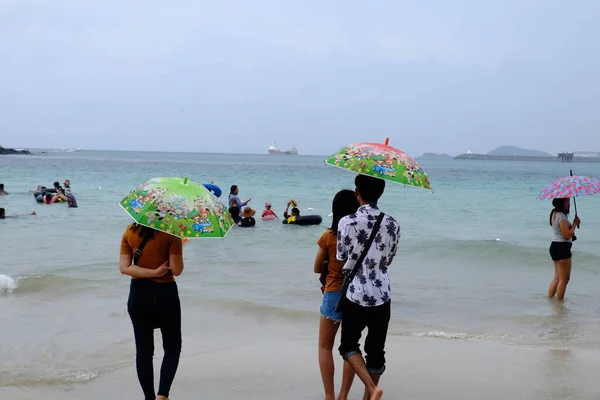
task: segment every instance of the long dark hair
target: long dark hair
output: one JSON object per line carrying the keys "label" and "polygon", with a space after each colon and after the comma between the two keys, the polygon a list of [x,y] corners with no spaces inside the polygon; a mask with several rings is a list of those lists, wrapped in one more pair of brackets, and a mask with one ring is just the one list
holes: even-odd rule
{"label": "long dark hair", "polygon": [[333,211],[332,223],[330,229],[332,234],[336,235],[338,230],[339,221],[344,217],[351,214],[355,213],[360,206],[358,200],[354,191],[345,189],[338,192],[335,196],[332,202],[332,213]]}
{"label": "long dark hair", "polygon": [[565,198],[554,198],[552,202],[553,207],[554,207],[550,214],[549,219],[549,223],[551,227],[552,225],[552,218],[555,212],[565,213],[563,214],[568,215],[570,210],[566,208],[565,205],[567,199]]}
{"label": "long dark hair", "polygon": [[232,185],[230,188],[230,194],[234,194],[232,193],[239,187],[236,185]]}
{"label": "long dark hair", "polygon": [[156,230],[152,228],[142,225],[136,223],[132,223],[134,224],[131,224],[129,229],[130,229],[138,234],[141,238],[145,238],[147,235],[150,239],[151,238],[155,236]]}

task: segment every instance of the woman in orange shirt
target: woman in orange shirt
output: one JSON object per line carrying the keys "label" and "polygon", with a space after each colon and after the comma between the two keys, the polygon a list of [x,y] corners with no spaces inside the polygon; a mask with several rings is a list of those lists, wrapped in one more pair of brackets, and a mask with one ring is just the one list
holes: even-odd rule
{"label": "woman in orange shirt", "polygon": [[[338,222],[345,216],[356,212],[359,206],[355,192],[350,190],[341,190],[334,198],[332,204],[333,217],[331,226],[320,238],[317,243],[319,247],[314,264],[314,272],[321,274],[327,268],[325,282],[323,290],[323,298],[320,310],[321,316],[319,330],[319,363],[326,396],[326,400],[335,400],[334,377],[334,364],[332,352],[336,335],[342,318],[340,313],[336,312],[335,308],[340,296],[343,283],[342,267],[345,263],[336,259]],[[339,400],[346,400],[354,378],[354,373],[348,362],[344,362],[343,374]],[[323,267],[326,261],[327,267]]]}
{"label": "woman in orange shirt", "polygon": [[[132,277],[127,307],[133,326],[136,348],[136,366],[138,378],[146,400],[168,400],[169,392],[177,370],[181,349],[181,307],[175,277],[183,272],[182,239],[172,235],[143,226],[132,224],[126,230],[121,241],[119,268],[121,273]],[[158,395],[155,395],[153,365],[154,341],[154,331],[158,327],[162,332],[164,355],[161,368]]]}

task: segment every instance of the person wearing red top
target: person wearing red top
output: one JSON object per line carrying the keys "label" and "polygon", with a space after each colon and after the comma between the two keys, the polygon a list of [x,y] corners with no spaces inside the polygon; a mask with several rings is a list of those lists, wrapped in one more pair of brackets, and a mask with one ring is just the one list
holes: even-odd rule
{"label": "person wearing red top", "polygon": [[271,202],[266,202],[265,204],[265,208],[262,213],[261,218],[263,218],[269,216],[273,216],[274,218],[278,218],[278,217],[273,209],[272,211],[272,206]]}

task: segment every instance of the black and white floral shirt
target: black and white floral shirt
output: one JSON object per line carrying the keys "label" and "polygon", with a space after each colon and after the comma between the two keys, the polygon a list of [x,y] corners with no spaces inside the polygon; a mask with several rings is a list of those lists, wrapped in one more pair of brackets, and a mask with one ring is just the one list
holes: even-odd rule
{"label": "black and white floral shirt", "polygon": [[[381,305],[391,300],[391,290],[388,273],[388,265],[396,254],[400,235],[400,225],[394,218],[386,214],[370,248],[359,270],[348,287],[347,296],[348,300],[365,307],[372,307]],[[354,267],[370,235],[380,211],[376,205],[363,205],[356,212],[341,219],[338,226],[337,243],[337,260],[346,261],[342,271],[348,275]]]}

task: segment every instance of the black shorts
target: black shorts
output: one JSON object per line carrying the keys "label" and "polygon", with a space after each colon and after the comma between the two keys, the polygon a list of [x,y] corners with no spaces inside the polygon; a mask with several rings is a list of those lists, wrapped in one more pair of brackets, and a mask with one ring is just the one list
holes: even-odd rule
{"label": "black shorts", "polygon": [[572,258],[571,247],[572,249],[572,242],[557,242],[553,241],[550,246],[549,251],[551,257],[553,261],[557,261],[564,260]]}

